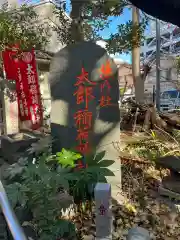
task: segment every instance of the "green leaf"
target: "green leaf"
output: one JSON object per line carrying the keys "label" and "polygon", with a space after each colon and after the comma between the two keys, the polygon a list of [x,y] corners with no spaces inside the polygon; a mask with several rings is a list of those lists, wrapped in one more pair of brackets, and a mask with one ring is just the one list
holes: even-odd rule
{"label": "green leaf", "polygon": [[5,177],[9,178],[10,179],[11,179],[18,175],[22,174],[22,173],[25,168],[25,167],[18,164],[19,163],[15,163],[11,165],[6,169]]}
{"label": "green leaf", "polygon": [[113,165],[115,161],[113,160],[105,160],[107,159],[100,161],[98,164],[98,166],[103,167],[108,167],[112,165],[112,163]]}
{"label": "green leaf", "polygon": [[98,178],[98,182],[107,183],[107,180],[105,176],[99,175]]}
{"label": "green leaf", "polygon": [[63,147],[62,151],[57,153],[56,156],[57,156],[56,159],[63,167],[72,166],[70,167],[75,167],[75,163],[77,160],[82,158],[82,155],[78,154],[80,153],[76,153],[71,151],[65,150]]}
{"label": "green leaf", "polygon": [[69,167],[64,168],[60,166],[58,166],[57,169],[57,173],[60,174],[68,174],[72,169],[73,168]]}
{"label": "green leaf", "polygon": [[100,174],[107,177],[108,176],[115,176],[113,172],[107,168],[100,168]]}
{"label": "green leaf", "polygon": [[23,191],[22,192],[23,188],[25,190],[20,183],[15,183],[5,186],[6,191],[8,198],[11,203],[13,207],[13,208],[19,203],[23,205],[25,205],[27,200],[27,199],[24,198]]}
{"label": "green leaf", "polygon": [[95,157],[95,161],[98,162],[102,160],[104,158],[106,151],[104,151],[97,153],[97,155]]}
{"label": "green leaf", "polygon": [[65,178],[69,181],[74,181],[79,180],[79,179],[81,176],[80,171],[76,172],[78,173],[73,172],[75,173],[70,173],[66,174]]}

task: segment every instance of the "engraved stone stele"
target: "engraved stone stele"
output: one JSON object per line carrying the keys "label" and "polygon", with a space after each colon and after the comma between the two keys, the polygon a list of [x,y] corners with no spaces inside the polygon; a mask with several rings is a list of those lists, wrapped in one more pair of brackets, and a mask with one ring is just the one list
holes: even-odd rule
{"label": "engraved stone stele", "polygon": [[[89,80],[96,84],[93,88],[92,95],[95,97],[88,102],[88,109],[92,114],[92,126],[89,132],[89,141],[90,149],[98,151],[106,150],[105,159],[109,159],[116,160],[115,164],[110,168],[117,175],[111,179],[116,184],[120,184],[120,165],[119,154],[112,142],[120,142],[120,114],[118,102],[119,98],[119,88],[117,70],[117,66],[107,53],[105,49],[92,42],[86,42],[84,41],[73,45],[66,46],[57,53],[51,63],[49,81],[50,81],[52,105],[51,106],[51,132],[52,136],[55,140],[53,147],[54,152],[60,151],[62,148],[71,149],[78,145],[77,138],[77,130],[74,118],[75,113],[85,108],[85,103],[77,104],[77,100],[74,94],[77,90],[77,86],[74,86],[77,81],[77,77],[81,74],[83,68],[87,71]],[[109,96],[111,98],[110,105],[104,107],[100,107],[101,89],[101,85],[103,82],[100,70],[102,66],[106,64],[109,60],[112,73],[108,79],[110,86],[111,86]],[[88,86],[88,84],[84,84],[84,86]]]}

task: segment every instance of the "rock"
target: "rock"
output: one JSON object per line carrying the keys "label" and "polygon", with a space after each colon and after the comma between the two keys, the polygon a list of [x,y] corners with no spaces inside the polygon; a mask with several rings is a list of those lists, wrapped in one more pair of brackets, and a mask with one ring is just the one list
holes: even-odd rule
{"label": "rock", "polygon": [[[56,140],[53,145],[53,151],[58,153],[62,148],[69,149],[75,149],[85,155],[90,152],[95,151],[100,151],[107,150],[104,159],[118,160],[111,166],[111,170],[115,173],[116,177],[109,178],[109,181],[115,186],[120,184],[120,167],[119,154],[115,143],[120,141],[120,113],[118,101],[119,99],[119,88],[117,72],[117,66],[104,49],[92,42],[81,42],[76,44],[70,45],[60,50],[55,56],[52,62],[50,70],[50,81],[52,105],[51,106],[51,131],[52,137]],[[86,75],[82,84],[77,85],[82,78],[83,73]],[[114,191],[112,188],[112,193],[114,196],[118,195],[118,190]],[[104,74],[100,71],[105,70],[107,75],[104,79]],[[83,132],[81,135],[78,131]],[[89,81],[85,81],[87,77]]]}
{"label": "rock", "polygon": [[167,168],[175,172],[180,172],[180,156],[163,156],[165,157],[161,157],[156,160],[156,164],[164,168]]}
{"label": "rock", "polygon": [[135,227],[137,228],[133,228],[129,230],[127,240],[150,240],[150,236],[148,231],[146,229],[139,227]]}

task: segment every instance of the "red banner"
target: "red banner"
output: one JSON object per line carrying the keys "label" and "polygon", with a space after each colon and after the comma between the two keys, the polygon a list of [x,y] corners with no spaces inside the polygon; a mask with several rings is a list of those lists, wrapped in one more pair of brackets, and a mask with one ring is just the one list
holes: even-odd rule
{"label": "red banner", "polygon": [[38,80],[38,75],[36,67],[36,63],[34,50],[17,54],[17,50],[12,50],[10,51],[8,50],[3,53],[4,68],[6,73],[6,79],[12,79],[16,80],[16,87],[17,95],[19,110],[19,116],[21,121],[25,121],[30,120],[32,123],[32,129],[38,129],[42,124],[43,117],[41,100],[40,91]]}

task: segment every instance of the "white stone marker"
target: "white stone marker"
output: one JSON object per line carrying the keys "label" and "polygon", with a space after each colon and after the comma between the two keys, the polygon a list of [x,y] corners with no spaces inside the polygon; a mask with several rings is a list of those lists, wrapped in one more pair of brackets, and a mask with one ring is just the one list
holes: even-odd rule
{"label": "white stone marker", "polygon": [[95,198],[96,218],[96,240],[111,240],[112,238],[112,221],[111,202],[111,185],[107,183],[97,183],[97,184],[95,187]]}

